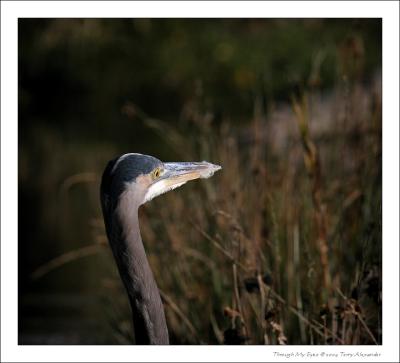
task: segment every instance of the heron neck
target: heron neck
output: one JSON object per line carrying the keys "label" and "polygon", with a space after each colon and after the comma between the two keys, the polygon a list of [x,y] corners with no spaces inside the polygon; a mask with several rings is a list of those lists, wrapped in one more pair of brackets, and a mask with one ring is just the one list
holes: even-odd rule
{"label": "heron neck", "polygon": [[121,235],[122,245],[119,249],[122,253],[114,251],[119,269],[120,274],[128,294],[132,310],[136,344],[168,344],[168,333],[163,306],[158,288],[146,256],[140,233],[137,204],[132,203],[132,196],[125,196],[120,199],[118,213],[122,227]]}

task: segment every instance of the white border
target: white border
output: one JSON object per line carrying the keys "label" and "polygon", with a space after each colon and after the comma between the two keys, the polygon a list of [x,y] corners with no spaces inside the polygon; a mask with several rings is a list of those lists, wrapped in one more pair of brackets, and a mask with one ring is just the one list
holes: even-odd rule
{"label": "white border", "polygon": [[[1,294],[2,298],[1,313],[1,361],[22,361],[39,362],[64,361],[180,361],[322,361],[321,356],[317,358],[277,358],[273,352],[311,352],[379,352],[381,357],[364,359],[334,358],[326,358],[325,361],[398,361],[399,357],[399,258],[399,56],[399,6],[397,2],[372,1],[311,2],[180,2],[96,2],[92,1],[80,2],[41,2],[27,1],[23,2],[2,2],[1,7],[1,194]],[[21,17],[217,17],[383,17],[383,23],[383,189],[383,304],[383,347],[334,347],[290,346],[286,347],[268,346],[224,347],[210,346],[135,347],[125,346],[17,346],[17,197],[17,49],[17,20]]]}

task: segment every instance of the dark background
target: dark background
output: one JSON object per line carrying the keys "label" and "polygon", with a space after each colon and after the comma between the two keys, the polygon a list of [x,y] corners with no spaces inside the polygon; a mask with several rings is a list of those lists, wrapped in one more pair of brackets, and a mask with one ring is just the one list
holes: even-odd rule
{"label": "dark background", "polygon": [[[110,304],[107,278],[112,275],[118,281],[109,252],[79,249],[104,242],[98,196],[98,181],[106,162],[117,155],[128,151],[154,155],[162,160],[208,160],[227,166],[216,146],[236,140],[241,168],[231,176],[235,179],[247,174],[254,183],[273,191],[291,179],[300,194],[311,185],[302,161],[301,140],[296,126],[294,100],[310,95],[312,120],[326,114],[327,122],[315,120],[310,132],[321,153],[322,172],[325,183],[323,202],[334,211],[327,218],[330,225],[345,207],[334,204],[358,191],[362,195],[359,210],[346,217],[353,221],[330,240],[335,251],[335,238],[343,238],[336,251],[351,243],[351,250],[339,259],[350,280],[355,281],[369,269],[380,272],[380,202],[381,186],[380,135],[381,19],[45,19],[19,19],[19,231],[19,343],[24,344],[108,344],[124,343],[115,331],[128,331],[129,311]],[[266,165],[268,178],[263,181],[251,176],[247,154],[257,139],[262,140],[262,165]],[[264,215],[259,228],[271,237],[277,222],[277,240],[286,243],[286,226],[292,226],[289,216],[274,222]],[[221,301],[214,301],[213,309],[219,327],[229,326],[222,308],[232,302],[221,293]],[[200,342],[218,342],[211,326],[203,326],[193,317],[192,321],[201,336]],[[365,235],[371,235],[376,246],[374,260],[361,256]],[[173,329],[175,322],[170,319],[169,324],[174,343],[193,343],[197,341],[183,338],[186,332]],[[304,208],[312,210],[312,198],[309,193],[308,202],[286,203],[296,216]],[[149,206],[144,212],[154,223],[163,224],[161,201],[157,203],[160,215]],[[215,191],[225,190],[233,180],[215,176]],[[36,270],[56,257],[71,251],[81,251],[65,257],[46,270]],[[198,186],[185,186],[182,199],[200,190]],[[177,134],[192,147],[190,153],[174,140]],[[180,306],[188,301],[188,296],[176,294],[174,302]],[[286,332],[290,342],[298,343],[296,330],[293,326],[292,333]],[[287,160],[293,147],[297,153],[292,167]],[[283,256],[281,262],[285,275],[291,262]],[[283,282],[273,287],[287,298]],[[168,253],[152,247],[148,249],[157,256]],[[211,224],[205,230],[218,233],[218,225]],[[351,294],[354,287],[349,281],[345,294]],[[211,301],[214,286],[204,293]],[[355,263],[365,258],[362,267],[356,271]],[[373,333],[381,334],[379,324],[375,322]],[[331,174],[343,167],[335,180]],[[174,296],[174,288],[162,287]],[[248,226],[245,233],[258,234]],[[350,177],[357,175],[357,188]],[[251,204],[248,196],[244,195],[242,201]],[[232,291],[222,283],[222,291]],[[175,202],[170,200],[168,215]],[[308,233],[300,229],[301,239]],[[380,286],[380,276],[375,282]]]}

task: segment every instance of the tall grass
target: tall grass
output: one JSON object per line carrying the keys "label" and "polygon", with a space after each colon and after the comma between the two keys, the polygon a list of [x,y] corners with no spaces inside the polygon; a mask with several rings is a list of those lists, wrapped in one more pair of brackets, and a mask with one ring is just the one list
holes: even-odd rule
{"label": "tall grass", "polygon": [[[140,209],[141,231],[150,262],[163,297],[172,343],[181,344],[381,344],[381,120],[379,95],[372,93],[363,94],[362,88],[356,86],[343,95],[340,86],[329,96],[330,102],[324,104],[324,96],[312,91],[293,98],[291,108],[284,107],[281,111],[286,116],[279,126],[274,120],[280,108],[266,112],[259,101],[255,102],[253,119],[246,126],[233,128],[229,122],[214,123],[212,114],[201,110],[200,104],[192,103],[185,107],[179,129],[170,127],[168,123],[150,118],[133,104],[127,104],[124,109],[133,122],[141,122],[160,133],[181,160],[208,160],[223,166],[222,171],[209,180],[190,184],[153,201]],[[114,297],[108,302],[116,313],[111,318],[120,343],[132,342],[129,310],[118,275],[105,284],[105,295]],[[278,140],[279,128],[285,131],[284,137]]]}
{"label": "tall grass", "polygon": [[[156,199],[140,209],[141,233],[164,303],[172,343],[179,344],[382,344],[381,320],[381,108],[379,87],[344,82],[339,84],[330,94],[322,94],[312,89],[292,97],[291,105],[268,104],[268,112],[259,97],[255,99],[253,117],[242,125],[225,120],[216,123],[211,112],[202,108],[201,96],[184,106],[178,127],[150,117],[132,103],[127,103],[122,110],[130,122],[140,122],[160,135],[170,150],[174,150],[177,160],[205,160],[222,165],[223,170],[207,181],[196,181]],[[129,306],[111,254],[107,244],[97,199],[98,183],[102,170],[98,161],[98,170],[67,178],[61,189],[62,200],[67,200],[70,187],[77,183],[87,183],[93,206],[97,213],[91,222],[94,245],[65,254],[38,269],[32,277],[38,278],[75,259],[103,253],[102,294],[113,343],[134,343]]]}

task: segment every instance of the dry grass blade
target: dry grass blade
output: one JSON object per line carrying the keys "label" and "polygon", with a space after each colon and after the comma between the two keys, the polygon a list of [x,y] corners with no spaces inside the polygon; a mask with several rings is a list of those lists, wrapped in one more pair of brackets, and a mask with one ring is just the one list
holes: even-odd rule
{"label": "dry grass blade", "polygon": [[191,153],[191,148],[187,141],[185,137],[180,134],[176,129],[166,122],[158,119],[153,118],[146,114],[142,109],[135,105],[130,102],[123,107],[124,112],[130,119],[139,118],[144,123],[146,127],[153,130],[162,137],[162,138],[168,145],[174,149],[177,154],[183,157],[190,157]]}
{"label": "dry grass blade", "polygon": [[265,315],[265,311],[266,303],[265,290],[263,287],[264,284],[262,280],[262,276],[258,273],[257,278],[257,279],[260,291],[260,302],[261,306],[260,313],[260,321],[262,329],[263,339],[265,345],[267,342],[266,326]]}
{"label": "dry grass blade", "polygon": [[248,336],[248,331],[247,329],[244,315],[241,301],[239,293],[238,280],[237,272],[237,268],[236,264],[233,264],[232,268],[233,272],[234,291],[235,301],[236,299],[236,304],[240,314],[240,318],[242,323],[242,335],[246,337]]}
{"label": "dry grass blade", "polygon": [[99,180],[99,176],[97,173],[89,172],[83,172],[76,174],[72,175],[65,179],[61,186],[60,191],[61,195],[64,197],[66,196],[71,187],[77,184],[84,183],[91,183],[95,182]]}
{"label": "dry grass blade", "polygon": [[320,254],[320,260],[322,271],[322,276],[325,289],[329,293],[331,289],[331,278],[329,266],[327,233],[326,218],[321,199],[322,190],[320,158],[317,148],[311,139],[309,128],[309,112],[307,95],[304,93],[300,101],[293,97],[292,100],[292,106],[295,114],[299,129],[304,153],[304,161],[312,183],[312,199],[315,213],[314,214],[316,222],[317,233],[316,244]]}
{"label": "dry grass blade", "polygon": [[179,307],[172,299],[172,298],[163,291],[159,289],[161,297],[167,304],[179,317],[185,325],[189,330],[194,338],[195,338],[197,342],[200,342],[200,339],[196,330],[189,320]]}
{"label": "dry grass blade", "polygon": [[100,252],[104,249],[105,244],[94,244],[96,245],[91,245],[80,248],[63,254],[51,260],[45,264],[39,267],[32,273],[31,277],[35,280],[40,278],[51,272],[56,269],[62,266],[78,259],[94,255]]}
{"label": "dry grass blade", "polygon": [[237,265],[239,267],[245,271],[247,271],[247,268],[239,262],[227,251],[223,247],[220,243],[213,238],[206,232],[197,225],[193,223],[192,224],[195,229],[209,241],[223,254],[231,261]]}
{"label": "dry grass blade", "polygon": [[219,344],[223,344],[224,340],[224,337],[222,332],[218,326],[218,324],[214,315],[215,314],[211,314],[210,317],[210,321],[216,338]]}
{"label": "dry grass blade", "polygon": [[363,318],[361,314],[354,308],[354,304],[349,303],[351,299],[347,298],[339,288],[336,289],[336,290],[346,302],[348,302],[351,307],[351,311],[354,316],[356,316],[358,320],[361,324],[367,333],[374,343],[374,344],[379,345],[379,344],[375,337],[371,331],[368,327]]}
{"label": "dry grass blade", "polygon": [[[288,309],[294,314],[303,322],[306,324],[314,331],[320,336],[323,338],[325,337],[324,331],[320,330],[317,325],[321,325],[317,322],[313,323],[294,307],[289,305],[282,297],[271,288],[267,286],[263,283],[263,285],[264,289],[268,289],[268,290],[274,298],[275,298],[281,303],[287,306]],[[336,339],[342,344],[344,344],[343,340],[338,337],[339,336],[334,336],[332,332],[328,329],[326,330]],[[321,327],[323,328],[322,324]]]}

